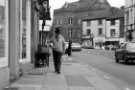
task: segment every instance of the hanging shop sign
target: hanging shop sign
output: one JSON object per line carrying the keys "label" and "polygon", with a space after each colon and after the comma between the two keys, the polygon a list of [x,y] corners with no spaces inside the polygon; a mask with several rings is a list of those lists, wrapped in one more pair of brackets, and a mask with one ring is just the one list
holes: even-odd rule
{"label": "hanging shop sign", "polygon": [[40,21],[41,20],[51,20],[50,15],[50,9],[49,4],[49,0],[38,0],[38,3],[40,7],[39,14]]}

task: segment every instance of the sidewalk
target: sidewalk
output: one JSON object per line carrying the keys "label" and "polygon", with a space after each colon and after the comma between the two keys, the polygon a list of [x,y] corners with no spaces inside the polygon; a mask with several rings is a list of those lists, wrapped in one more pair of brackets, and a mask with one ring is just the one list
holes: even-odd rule
{"label": "sidewalk", "polygon": [[117,87],[112,83],[108,80],[105,79],[99,75],[98,74],[91,66],[91,68],[87,65],[76,62],[66,61],[64,61],[62,65],[62,67],[61,74],[58,74],[54,73],[53,64],[51,61],[50,66],[48,70],[48,71],[42,68],[43,69],[35,69],[31,71],[30,72],[23,75],[19,80],[12,84],[11,85],[9,89],[4,89],[7,90],[121,90],[121,89]]}

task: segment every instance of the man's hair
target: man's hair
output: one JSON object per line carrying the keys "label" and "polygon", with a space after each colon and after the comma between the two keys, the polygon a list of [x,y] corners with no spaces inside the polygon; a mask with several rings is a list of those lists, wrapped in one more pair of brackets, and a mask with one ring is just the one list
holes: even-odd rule
{"label": "man's hair", "polygon": [[60,27],[56,27],[55,29],[55,33],[58,34],[62,33],[61,32]]}

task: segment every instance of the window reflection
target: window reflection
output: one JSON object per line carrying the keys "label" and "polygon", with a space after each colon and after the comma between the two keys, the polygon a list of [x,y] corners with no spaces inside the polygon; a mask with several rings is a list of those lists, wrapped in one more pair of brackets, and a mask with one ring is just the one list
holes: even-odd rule
{"label": "window reflection", "polygon": [[5,57],[5,6],[4,3],[5,5],[5,0],[0,0],[0,57]]}
{"label": "window reflection", "polygon": [[26,45],[26,0],[22,0],[22,24],[23,22],[22,31],[22,59],[25,59],[27,54],[26,49],[27,45],[26,47],[27,43]]}

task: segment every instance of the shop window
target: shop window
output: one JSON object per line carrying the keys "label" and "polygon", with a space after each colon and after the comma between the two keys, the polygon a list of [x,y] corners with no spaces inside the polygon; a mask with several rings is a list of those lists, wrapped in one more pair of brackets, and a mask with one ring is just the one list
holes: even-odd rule
{"label": "shop window", "polygon": [[4,67],[8,65],[8,0],[0,0],[0,67]]}
{"label": "shop window", "polygon": [[0,0],[0,18],[1,16],[0,21],[0,57],[5,57],[5,4],[4,6],[5,1],[4,3],[5,0]]}

